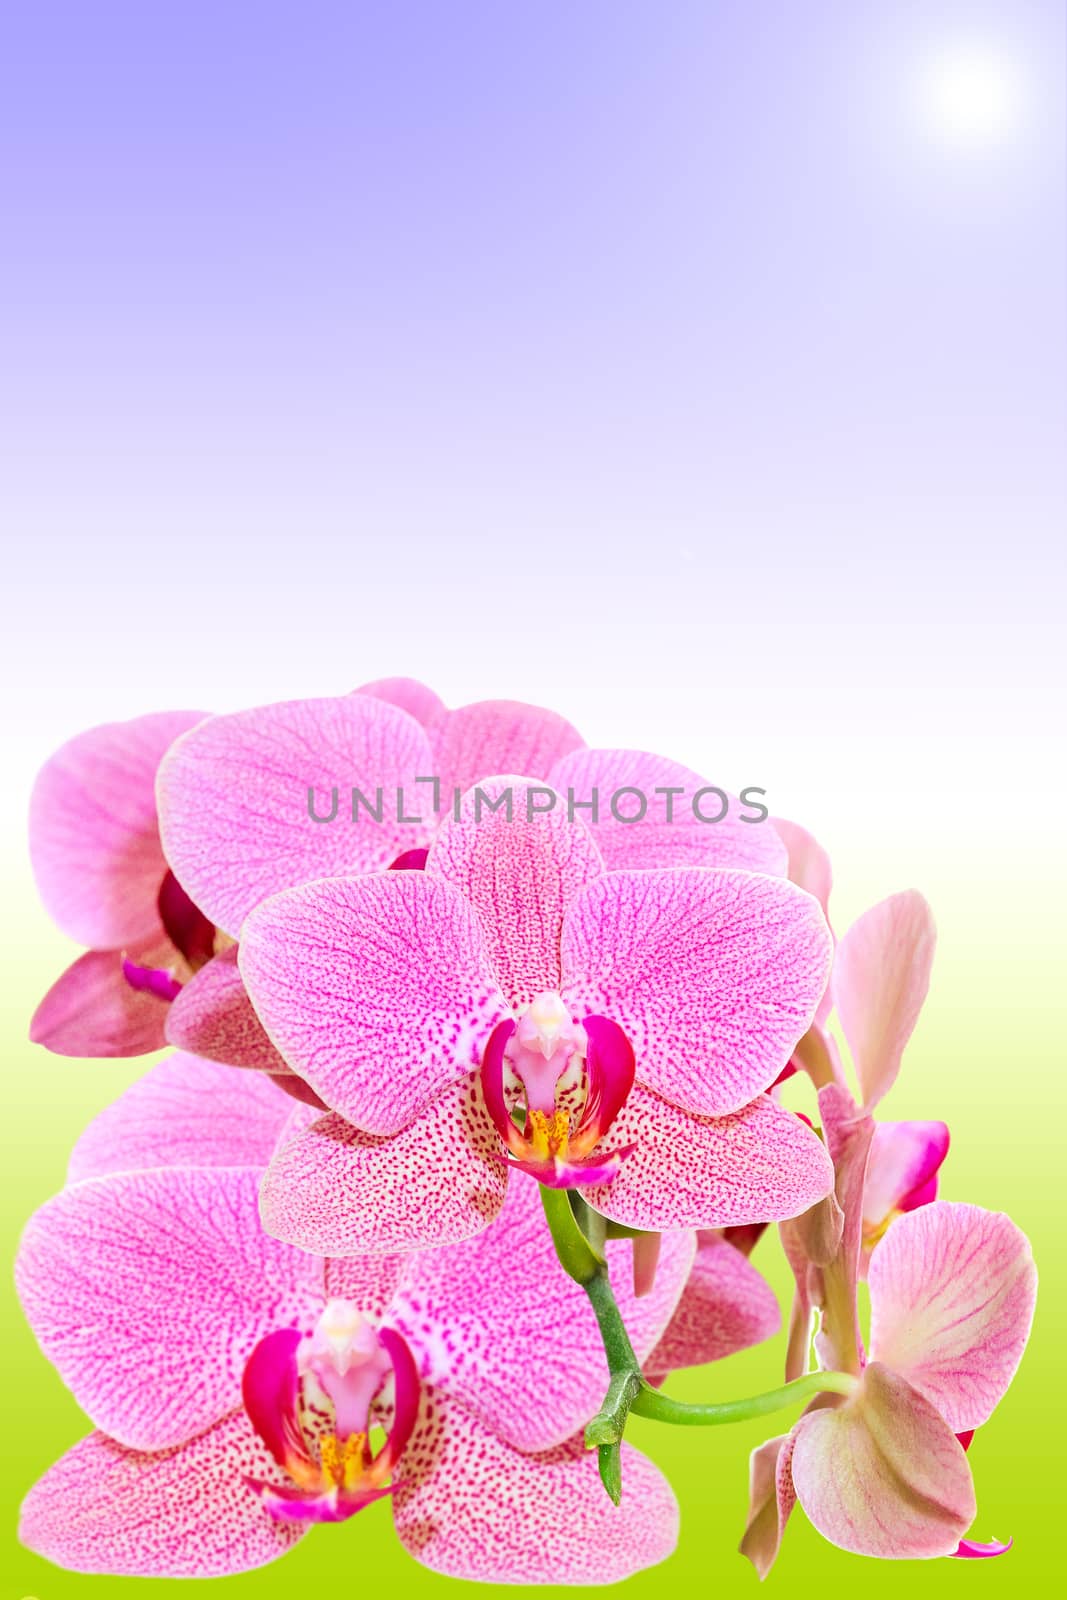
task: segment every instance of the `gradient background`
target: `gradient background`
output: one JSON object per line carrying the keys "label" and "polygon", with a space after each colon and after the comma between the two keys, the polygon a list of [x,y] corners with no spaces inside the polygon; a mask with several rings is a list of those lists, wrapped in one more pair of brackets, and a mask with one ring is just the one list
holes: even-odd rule
{"label": "gradient background", "polygon": [[[646,0],[642,3],[51,4],[41,0],[0,17],[0,431],[9,776],[2,789],[7,1085],[1,1201],[12,1242],[29,1210],[60,1186],[73,1137],[146,1063],[65,1063],[24,1042],[31,1006],[72,953],[38,908],[24,854],[25,795],[39,761],[82,725],[180,704],[223,710],[406,672],[431,680],[450,703],[501,694],[558,705],[592,742],[659,749],[732,786],[765,785],[774,811],[805,821],[834,854],[838,930],[875,898],[914,883],[932,899],[942,934],[931,997],[889,1108],[893,1116],[947,1117],[955,1134],[943,1192],[1009,1210],[1033,1237],[1044,1284],[1035,1339],[1011,1397],[973,1446],[982,1538],[1016,1536],[1006,1561],[881,1566],[832,1551],[795,1515],[772,1587],[862,1583],[870,1593],[1048,1592],[1062,1572],[1063,1258],[1063,769],[1064,267],[1064,6],[1032,0],[995,4]],[[633,1427],[672,1477],[684,1510],[679,1554],[629,1585],[635,1597],[711,1583],[721,1595],[755,1593],[756,1578],[733,1550],[745,1514],[747,1450],[770,1430],[759,1424],[707,1433]],[[278,1567],[206,1587],[250,1596],[299,1593],[318,1579],[444,1595],[447,1585],[405,1557],[380,1506],[342,1529],[319,1530]],[[3,1348],[5,1513],[85,1425],[10,1307]],[[4,1535],[3,1597],[136,1596],[152,1584],[61,1574]],[[767,1348],[675,1385],[679,1394],[730,1397],[773,1382],[780,1352]]]}

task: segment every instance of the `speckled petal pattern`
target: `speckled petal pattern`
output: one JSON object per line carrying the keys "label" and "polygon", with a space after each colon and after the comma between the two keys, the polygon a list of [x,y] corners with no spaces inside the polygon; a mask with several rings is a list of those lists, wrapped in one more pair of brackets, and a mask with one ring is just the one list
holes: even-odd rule
{"label": "speckled petal pattern", "polygon": [[830,959],[830,936],[817,901],[785,880],[730,870],[683,868],[643,872],[623,871],[604,874],[582,888],[566,917],[563,934],[564,998],[574,1015],[593,1012],[611,1017],[625,1030],[635,1048],[638,1081],[684,1108],[712,1116],[737,1110],[773,1082],[811,1021],[826,984]]}
{"label": "speckled petal pattern", "polygon": [[[540,785],[540,802],[526,777],[487,777],[463,797],[459,820],[444,821],[427,860],[426,873],[455,886],[476,909],[485,935],[487,951],[501,989],[511,1006],[527,1006],[539,993],[560,988],[560,940],[564,914],[580,888],[604,870],[599,853],[583,823],[568,821],[561,801],[549,812],[532,811],[528,802],[544,803],[549,790]],[[510,796],[511,810],[489,811],[489,801],[506,806]]]}
{"label": "speckled petal pattern", "polygon": [[[422,1377],[437,1382],[510,1443],[525,1450],[542,1450],[561,1443],[582,1427],[601,1402],[609,1377],[596,1322],[584,1291],[565,1274],[556,1257],[545,1222],[536,1181],[520,1174],[512,1178],[505,1207],[495,1227],[455,1249],[422,1252],[411,1259],[390,1317],[422,1358]],[[656,1345],[676,1306],[694,1259],[695,1238],[681,1231],[665,1238],[654,1287],[648,1296],[634,1298],[629,1244],[617,1240],[608,1244],[609,1268],[618,1303],[640,1360]]]}
{"label": "speckled petal pattern", "polygon": [[427,1108],[447,1086],[465,1077],[478,1063],[486,1039],[507,1010],[490,970],[476,913],[455,888],[427,872],[400,872],[315,882],[274,897],[248,917],[240,944],[239,968],[261,1021],[288,1064],[310,1083],[328,1105],[358,1127],[375,1134],[396,1133]]}
{"label": "speckled petal pattern", "polygon": [[68,1183],[117,1172],[165,1167],[194,1167],[265,1166],[291,1113],[291,1102],[267,1077],[239,1071],[177,1052],[151,1069],[92,1121],[74,1146],[68,1168]]}
{"label": "speckled petal pattern", "polygon": [[485,1112],[477,1081],[469,1079],[451,1086],[401,1133],[390,1137],[369,1136],[335,1114],[317,1120],[281,1145],[263,1179],[260,1207],[264,1224],[275,1236],[332,1257],[389,1252],[456,1243],[482,1230],[498,1215],[508,1182],[500,1142]]}
{"label": "speckled petal pattern", "polygon": [[611,1184],[586,1190],[585,1197],[600,1212],[625,1225],[648,1230],[683,1227],[716,1228],[795,1216],[820,1199],[833,1185],[833,1168],[820,1141],[800,1119],[767,1096],[760,1096],[741,1111],[719,1118],[694,1116],[636,1084],[603,1144],[604,1151],[633,1143],[634,1147]]}
{"label": "speckled petal pattern", "polygon": [[276,1328],[313,1320],[322,1301],[322,1263],[269,1237],[259,1224],[256,1210],[257,1170],[227,1169],[158,1169],[87,1180],[60,1193],[33,1215],[25,1231],[16,1264],[16,1283],[24,1311],[44,1351],[95,1424],[132,1449],[165,1449],[210,1425],[239,1402],[242,1365],[259,1337]]}
{"label": "speckled petal pattern", "polygon": [[628,1444],[622,1445],[623,1495],[620,1507],[613,1506],[600,1482],[594,1453],[584,1452],[580,1437],[539,1456],[522,1455],[495,1437],[457,1403],[432,1388],[424,1392],[424,1415],[404,1456],[394,1497],[394,1517],[399,1538],[411,1554],[432,1570],[474,1582],[608,1585],[667,1558],[677,1542],[678,1514],[673,1492],[657,1468]]}
{"label": "speckled petal pattern", "polygon": [[[566,756],[553,767],[550,780],[567,800],[573,794],[576,815],[590,828],[609,869],[687,866],[740,868],[775,875],[784,874],[787,851],[769,822],[743,821],[754,812],[724,790],[729,808],[719,823],[701,821],[698,813],[714,817],[722,807],[718,794],[708,794],[708,780],[672,760],[640,751],[624,749],[581,749]],[[597,817],[581,803],[597,797]],[[681,794],[656,793],[665,789],[682,790]],[[638,792],[626,795],[619,792],[627,788]]]}
{"label": "speckled petal pattern", "polygon": [[[167,859],[179,881],[203,912],[235,938],[251,908],[278,891],[325,876],[380,870],[404,850],[426,843],[426,831],[397,821],[396,789],[415,797],[415,776],[433,773],[433,756],[422,728],[402,710],[369,695],[286,702],[209,719],[172,747],[160,769],[157,788],[161,831]],[[381,822],[351,800],[354,787],[376,808],[378,788],[382,790]],[[335,820],[315,822],[309,814],[308,791],[314,789],[317,816],[330,816],[333,788],[339,791]]]}
{"label": "speckled petal pattern", "polygon": [[58,1461],[31,1490],[22,1507],[19,1537],[27,1547],[69,1571],[126,1576],[190,1578],[220,1577],[262,1566],[285,1554],[305,1530],[273,1522],[245,1477],[271,1478],[279,1475],[265,1447],[256,1439],[243,1412],[233,1412],[188,1444],[156,1454],[132,1452],[100,1432],[87,1436]]}
{"label": "speckled petal pattern", "polygon": [[195,1055],[234,1066],[274,1072],[286,1070],[286,1063],[269,1039],[253,1007],[239,972],[237,946],[230,946],[210,961],[186,983],[169,1008],[166,1020],[166,1036],[170,1043]]}

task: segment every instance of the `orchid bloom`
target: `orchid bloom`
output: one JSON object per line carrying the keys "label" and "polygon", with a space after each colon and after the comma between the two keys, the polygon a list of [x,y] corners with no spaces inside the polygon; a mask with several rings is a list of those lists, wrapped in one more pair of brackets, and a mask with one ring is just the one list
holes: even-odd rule
{"label": "orchid bloom", "polygon": [[30,805],[30,853],[38,889],[47,911],[63,932],[88,949],[59,978],[40,1003],[31,1022],[31,1039],[58,1054],[132,1056],[162,1047],[167,1005],[187,978],[216,953],[216,930],[187,897],[164,860],[157,821],[154,788],[158,764],[171,742],[203,719],[203,712],[177,711],[152,714],[87,730],[65,744],[49,758],[36,779]]}
{"label": "orchid bloom", "polygon": [[[130,1575],[214,1576],[256,1567],[284,1553],[313,1523],[344,1520],[388,1492],[399,1539],[426,1566],[462,1578],[501,1582],[608,1583],[664,1558],[673,1547],[678,1516],[673,1496],[656,1468],[627,1445],[624,1503],[611,1505],[579,1433],[608,1380],[596,1322],[586,1298],[556,1262],[532,1185],[516,1185],[497,1224],[463,1245],[413,1255],[323,1261],[265,1235],[256,1215],[257,1167],[286,1107],[259,1076],[180,1056],[154,1069],[86,1132],[71,1168],[75,1182],[41,1209],[29,1223],[16,1266],[19,1296],[43,1348],[99,1430],[74,1447],[32,1489],[23,1508],[22,1537],[31,1548],[72,1570]],[[636,1351],[654,1375],[726,1352],[771,1330],[773,1299],[741,1255],[719,1240],[695,1259],[691,1232],[666,1238],[654,1291],[637,1301],[621,1273],[615,1289]],[[711,1295],[732,1299],[736,1309],[709,1334],[703,1314]],[[246,1106],[246,1116],[207,1116],[216,1089]],[[613,1278],[625,1245],[607,1245]],[[181,1157],[197,1165],[170,1167],[176,1132]]]}
{"label": "orchid bloom", "polygon": [[1008,1545],[982,1546],[964,1538],[976,1511],[973,1483],[963,1443],[959,1438],[986,1421],[1006,1391],[1020,1361],[1029,1334],[1036,1294],[1036,1273],[1027,1239],[1007,1216],[970,1205],[937,1201],[899,1218],[875,1248],[870,1265],[871,1346],[850,1396],[824,1396],[804,1414],[787,1437],[764,1444],[753,1456],[751,1513],[742,1548],[763,1576],[775,1558],[787,1518],[797,1500],[815,1527],[831,1543],[858,1554],[897,1559],[998,1554]]}
{"label": "orchid bloom", "polygon": [[802,1212],[831,1188],[832,1166],[811,1129],[763,1093],[807,1026],[824,983],[829,941],[817,903],[785,881],[733,869],[605,870],[591,834],[560,807],[526,816],[526,778],[487,780],[482,792],[515,794],[511,821],[502,808],[477,820],[477,792],[440,827],[423,873],[334,878],[288,891],[259,905],[243,923],[240,968],[257,1011],[276,1049],[332,1111],[282,1148],[264,1180],[263,1219],[281,1238],[333,1255],[411,1248],[469,1237],[498,1214],[513,1166],[552,1186],[580,1186],[594,1209],[630,1228],[722,1227]]}
{"label": "orchid bloom", "polygon": [[[390,679],[367,685],[353,695],[272,705],[212,719],[176,745],[163,765],[158,784],[163,837],[169,861],[188,893],[236,940],[244,919],[257,904],[273,894],[318,878],[422,866],[442,817],[452,813],[453,797],[489,774],[514,771],[556,787],[562,807],[572,795],[608,866],[728,866],[780,875],[787,853],[771,826],[745,821],[735,801],[719,822],[700,822],[691,800],[707,787],[700,776],[664,758],[626,750],[586,750],[575,730],[553,711],[506,701],[487,701],[448,712],[430,689],[410,679]],[[278,1072],[284,1067],[249,1007],[232,947],[186,986],[166,1021],[169,1042],[212,1059]],[[627,789],[647,799],[647,813],[636,823],[611,807],[611,796]],[[317,823],[309,812],[308,795],[316,797],[315,816],[334,819]]]}

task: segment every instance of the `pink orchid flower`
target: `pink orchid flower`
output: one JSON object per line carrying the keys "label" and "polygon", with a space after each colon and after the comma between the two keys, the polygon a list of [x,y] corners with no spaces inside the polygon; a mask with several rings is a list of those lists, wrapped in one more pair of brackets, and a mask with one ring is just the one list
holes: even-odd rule
{"label": "pink orchid flower", "polygon": [[[968,1205],[936,1201],[897,1217],[869,1258],[870,1348],[864,1351],[855,1307],[861,1254],[863,1185],[874,1125],[836,1084],[820,1091],[820,1110],[837,1173],[836,1197],[844,1223],[835,1250],[828,1244],[822,1266],[809,1262],[808,1302],[822,1305],[822,1328],[815,1345],[821,1367],[854,1374],[856,1387],[849,1396],[821,1395],[787,1436],[767,1442],[752,1457],[750,1516],[742,1548],[764,1576],[774,1561],[791,1507],[799,1499],[811,1522],[831,1542],[856,1553],[895,1558],[998,1554],[1008,1546],[981,1546],[963,1538],[975,1514],[973,1484],[965,1453],[971,1431],[986,1421],[1012,1381],[1028,1337],[1036,1295],[1036,1273],[1027,1239],[1007,1217]],[[816,1223],[809,1221],[809,1249],[817,1258]]]}
{"label": "pink orchid flower", "polygon": [[[589,1303],[556,1262],[532,1186],[517,1185],[498,1224],[462,1246],[412,1256],[323,1261],[266,1236],[256,1214],[257,1164],[285,1106],[257,1074],[240,1075],[212,1063],[176,1058],[154,1069],[87,1132],[72,1164],[79,1180],[41,1209],[27,1227],[16,1270],[20,1297],[43,1348],[99,1429],[63,1457],[31,1491],[23,1510],[22,1537],[31,1548],[74,1571],[212,1577],[256,1567],[284,1553],[314,1522],[341,1521],[388,1492],[400,1541],[426,1566],[462,1578],[502,1582],[611,1582],[667,1556],[676,1540],[677,1510],[669,1488],[652,1464],[626,1446],[627,1493],[620,1508],[609,1502],[579,1432],[603,1393],[608,1373]],[[724,1352],[767,1321],[746,1262],[721,1241],[710,1255],[727,1252],[743,1265],[710,1259],[687,1306],[696,1241],[681,1231],[666,1240],[653,1294],[635,1301],[621,1275],[617,1294],[636,1350],[654,1372]],[[732,1328],[706,1333],[700,1312],[708,1294],[741,1283]],[[224,1120],[203,1113],[216,1088],[245,1104],[247,1116]],[[169,1167],[176,1129],[182,1158],[198,1158],[197,1167]]]}
{"label": "pink orchid flower", "polygon": [[[550,710],[495,700],[448,712],[430,689],[407,678],[366,685],[352,696],[274,705],[213,719],[177,745],[163,766],[158,785],[165,849],[176,874],[192,898],[236,939],[246,915],[267,896],[324,877],[422,866],[442,816],[451,814],[453,797],[490,773],[522,772],[573,797],[608,866],[730,866],[775,874],[784,871],[785,849],[769,824],[751,823],[732,797],[720,822],[701,822],[691,801],[708,788],[700,776],[664,758],[626,750],[586,750],[572,726]],[[212,1059],[279,1072],[283,1066],[247,1001],[233,948],[187,984],[166,1021],[169,1042]],[[610,798],[626,789],[647,801],[646,814],[635,823]],[[332,822],[317,824],[308,813],[308,793],[316,797],[316,816],[337,814]],[[351,790],[364,797],[352,813]]]}
{"label": "pink orchid flower", "polygon": [[186,896],[164,860],[156,814],[154,786],[159,761],[173,740],[203,719],[203,712],[177,711],[153,714],[88,730],[62,746],[45,764],[36,781],[30,805],[30,854],[39,892],[49,914],[65,934],[88,948],[59,978],[38,1006],[31,1024],[31,1039],[60,1054],[130,1056],[162,1047],[167,1004],[187,977],[215,953],[215,930]]}
{"label": "pink orchid flower", "polygon": [[632,1228],[718,1227],[801,1212],[831,1187],[832,1167],[816,1136],[763,1092],[807,1025],[825,981],[829,939],[817,904],[784,880],[731,870],[693,868],[607,872],[588,830],[559,807],[527,816],[525,778],[487,781],[485,793],[515,795],[511,821],[502,809],[476,821],[477,796],[467,795],[459,820],[442,823],[423,873],[324,879],[260,904],[243,925],[240,971],[273,1044],[333,1113],[296,1135],[272,1162],[262,1193],[265,1222],[282,1238],[335,1255],[453,1242],[485,1227],[501,1207],[512,1165],[553,1186],[583,1186],[592,1206]]}

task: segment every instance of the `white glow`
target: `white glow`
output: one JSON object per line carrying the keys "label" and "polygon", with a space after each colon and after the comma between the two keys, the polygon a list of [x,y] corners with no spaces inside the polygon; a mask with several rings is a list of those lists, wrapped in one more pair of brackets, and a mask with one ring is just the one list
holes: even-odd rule
{"label": "white glow", "polygon": [[991,46],[965,45],[946,50],[928,61],[921,74],[919,88],[920,107],[924,123],[942,142],[961,147],[989,147],[1002,143],[1016,131],[1020,120],[1022,101],[1020,77],[1016,64]]}

